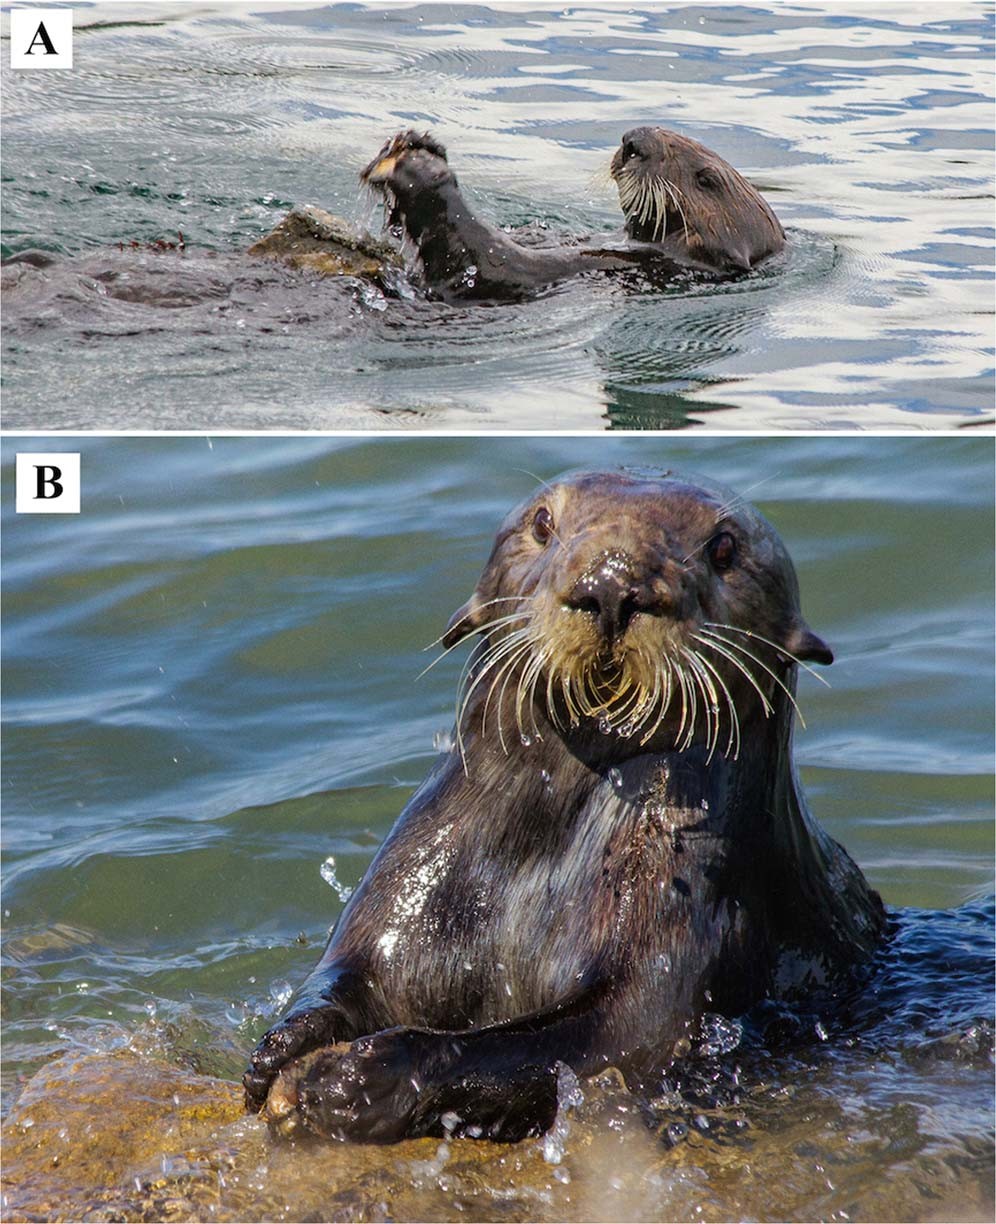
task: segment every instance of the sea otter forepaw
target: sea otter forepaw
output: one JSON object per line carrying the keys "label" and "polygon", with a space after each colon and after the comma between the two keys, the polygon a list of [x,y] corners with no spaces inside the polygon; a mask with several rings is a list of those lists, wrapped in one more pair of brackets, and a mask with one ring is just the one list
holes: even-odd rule
{"label": "sea otter forepaw", "polygon": [[249,1112],[260,1112],[263,1108],[272,1084],[281,1069],[290,1062],[311,1050],[335,1041],[332,1009],[312,1008],[286,1018],[265,1034],[254,1049],[242,1080],[246,1107]]}
{"label": "sea otter forepaw", "polygon": [[416,1132],[415,1120],[420,1104],[423,1043],[418,1030],[394,1029],[359,1039],[347,1047],[339,1046],[315,1055],[296,1086],[295,1103],[300,1122],[308,1132],[327,1138],[369,1143],[392,1143]]}

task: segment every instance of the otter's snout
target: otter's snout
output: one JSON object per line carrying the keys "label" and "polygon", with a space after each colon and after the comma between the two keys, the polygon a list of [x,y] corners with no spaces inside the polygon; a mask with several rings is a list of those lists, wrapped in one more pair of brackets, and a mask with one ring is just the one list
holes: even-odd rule
{"label": "otter's snout", "polygon": [[651,156],[660,140],[659,130],[645,126],[629,130],[622,136],[620,149],[623,160],[635,156],[645,159]]}
{"label": "otter's snout", "polygon": [[637,613],[660,615],[665,611],[665,600],[649,584],[638,576],[635,565],[625,553],[613,552],[600,557],[586,569],[563,601],[567,607],[590,614],[594,619],[601,635],[608,642],[622,636]]}

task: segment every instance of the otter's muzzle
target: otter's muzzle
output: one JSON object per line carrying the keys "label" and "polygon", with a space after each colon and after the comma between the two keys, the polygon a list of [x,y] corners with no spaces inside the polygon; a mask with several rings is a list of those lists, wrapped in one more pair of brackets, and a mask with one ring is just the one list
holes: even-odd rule
{"label": "otter's muzzle", "polygon": [[638,577],[633,562],[624,552],[613,552],[602,556],[585,570],[563,602],[567,607],[592,615],[604,641],[611,642],[625,633],[633,617],[638,613],[661,615],[664,611],[664,601],[646,582]]}

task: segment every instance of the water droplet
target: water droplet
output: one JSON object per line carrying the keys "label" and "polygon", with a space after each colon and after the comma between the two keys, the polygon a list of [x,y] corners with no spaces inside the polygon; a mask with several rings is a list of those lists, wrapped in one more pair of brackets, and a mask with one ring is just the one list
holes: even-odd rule
{"label": "water droplet", "polygon": [[155,1020],[158,1009],[157,1003],[153,1000],[149,999],[144,1004],[144,1009],[150,1020]]}
{"label": "water droplet", "polygon": [[269,995],[277,1011],[282,1011],[290,999],[293,992],[293,988],[288,981],[281,979],[277,979],[269,986]]}
{"label": "water droplet", "polygon": [[715,1014],[707,1014],[702,1018],[701,1027],[702,1043],[698,1052],[706,1057],[727,1054],[739,1046],[743,1035],[743,1026],[737,1022]]}
{"label": "water droplet", "polygon": [[815,1033],[820,1040],[824,1042],[828,1040],[828,1033],[822,1021],[817,1021],[814,1026]]}
{"label": "water droplet", "polygon": [[433,736],[432,745],[437,751],[444,752],[452,752],[455,747],[455,741],[451,731],[437,731]]}
{"label": "water droplet", "polygon": [[551,779],[551,775],[549,771],[545,769],[540,769],[540,777],[544,784],[549,785]]}
{"label": "water droplet", "polygon": [[623,784],[623,777],[621,771],[614,767],[609,769],[607,776],[611,784],[617,791],[621,791]]}
{"label": "water droplet", "polygon": [[531,746],[533,742],[532,738],[528,734],[523,733],[520,737],[520,741],[522,746],[527,748]]}
{"label": "water droplet", "polygon": [[319,870],[323,880],[333,888],[340,900],[344,903],[348,900],[353,891],[352,887],[340,883],[336,875],[336,864],[334,856],[329,855],[320,866]]}
{"label": "water droplet", "polygon": [[359,296],[362,303],[366,306],[379,312],[384,312],[387,308],[387,302],[380,290],[374,286],[366,282],[362,282],[359,289]]}
{"label": "water droplet", "polygon": [[249,1009],[244,1001],[236,1001],[228,1004],[225,1013],[226,1018],[233,1027],[239,1027],[246,1019],[249,1013]]}

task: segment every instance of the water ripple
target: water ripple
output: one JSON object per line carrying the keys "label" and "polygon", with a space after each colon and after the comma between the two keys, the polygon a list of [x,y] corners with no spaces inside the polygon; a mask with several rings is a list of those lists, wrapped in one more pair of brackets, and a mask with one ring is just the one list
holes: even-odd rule
{"label": "water ripple", "polygon": [[[136,408],[127,371],[156,370],[177,423],[204,425],[189,389],[194,382],[219,423],[247,427],[438,423],[487,429],[537,420],[527,401],[546,405],[539,424],[554,428],[636,419],[620,400],[641,398],[640,423],[654,424],[651,396],[660,397],[661,422],[723,406],[722,424],[751,428],[951,425],[992,419],[992,29],[986,5],[955,2],[915,22],[905,9],[745,6],[599,8],[297,7],[122,5],[81,9],[77,66],[71,74],[7,73],[4,77],[4,253],[33,247],[70,254],[128,241],[187,235],[195,247],[243,250],[293,203],[318,203],[345,216],[358,216],[356,173],[384,139],[401,126],[432,127],[449,147],[452,164],[475,207],[501,225],[538,221],[576,233],[605,232],[618,222],[618,208],[603,169],[622,132],[638,123],[667,123],[717,149],[756,180],[794,236],[792,257],[809,265],[772,264],[781,281],[685,289],[707,306],[676,307],[670,292],[651,300],[590,283],[500,313],[411,308],[361,312],[368,328],[345,327],[323,292],[299,292],[303,329],[256,331],[252,353],[221,339],[224,357],[215,361],[179,328],[115,320],[117,347],[101,366],[85,350],[108,326],[99,316],[88,334],[56,327],[5,340],[5,412],[10,425],[25,425],[45,411],[51,423],[157,424],[156,410]],[[71,392],[54,366],[43,389],[30,375],[53,343],[74,357]],[[328,310],[329,341],[317,343],[318,318]]]}

